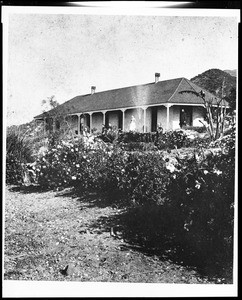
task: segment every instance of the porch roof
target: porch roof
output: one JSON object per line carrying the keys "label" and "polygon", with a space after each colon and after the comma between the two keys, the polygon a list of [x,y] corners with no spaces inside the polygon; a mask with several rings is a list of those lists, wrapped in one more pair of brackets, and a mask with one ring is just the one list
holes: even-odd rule
{"label": "porch roof", "polygon": [[[214,99],[214,104],[216,101],[216,96],[206,91],[185,78],[178,78],[174,79],[159,82],[127,87],[84,95],[75,97],[53,109],[47,112],[49,116],[56,115],[65,115],[79,113],[86,113],[94,111],[101,111],[119,109],[126,109],[136,107],[144,107],[165,104],[189,104],[193,105],[203,104],[202,99],[193,94],[187,93],[180,94],[180,92],[185,90],[199,92],[203,90],[207,99]],[[36,116],[35,119],[42,119],[46,113]]]}

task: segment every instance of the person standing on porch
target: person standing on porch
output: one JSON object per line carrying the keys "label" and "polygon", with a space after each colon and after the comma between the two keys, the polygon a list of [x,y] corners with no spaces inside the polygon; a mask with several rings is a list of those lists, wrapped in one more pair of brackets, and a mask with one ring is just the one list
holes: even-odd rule
{"label": "person standing on porch", "polygon": [[136,121],[134,116],[132,114],[130,125],[130,131],[136,131]]}
{"label": "person standing on porch", "polygon": [[181,110],[181,115],[180,126],[182,129],[182,127],[187,125],[187,115],[184,109]]}

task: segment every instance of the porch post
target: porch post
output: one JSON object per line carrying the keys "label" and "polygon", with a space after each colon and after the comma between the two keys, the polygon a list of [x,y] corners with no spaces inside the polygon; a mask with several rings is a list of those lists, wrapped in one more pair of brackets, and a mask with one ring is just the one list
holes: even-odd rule
{"label": "porch post", "polygon": [[106,118],[106,111],[101,112],[103,113],[103,123],[105,126]]}
{"label": "porch post", "polygon": [[125,110],[127,109],[121,109],[122,113],[122,131],[124,131],[125,125]]}
{"label": "porch post", "polygon": [[170,125],[169,127],[170,117],[170,110],[169,109],[171,105],[169,104],[166,105],[167,109],[167,121],[166,126],[167,128],[165,129],[169,130],[169,129]]}
{"label": "porch post", "polygon": [[77,127],[78,131],[77,129],[78,132],[78,135],[80,135],[80,114],[77,114],[78,120],[77,124],[78,128]]}
{"label": "porch post", "polygon": [[146,109],[148,109],[144,107],[143,109],[144,111],[144,124],[143,122],[144,129],[143,130],[145,134],[146,130]]}
{"label": "porch post", "polygon": [[89,113],[90,117],[90,132],[91,134],[92,126],[92,114],[94,113]]}

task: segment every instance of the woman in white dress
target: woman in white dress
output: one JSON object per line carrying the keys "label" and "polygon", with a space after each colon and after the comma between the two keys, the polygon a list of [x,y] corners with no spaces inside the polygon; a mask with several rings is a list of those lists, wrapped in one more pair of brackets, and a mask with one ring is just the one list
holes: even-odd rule
{"label": "woman in white dress", "polygon": [[132,114],[130,125],[130,131],[135,131],[136,129],[136,121],[134,116]]}

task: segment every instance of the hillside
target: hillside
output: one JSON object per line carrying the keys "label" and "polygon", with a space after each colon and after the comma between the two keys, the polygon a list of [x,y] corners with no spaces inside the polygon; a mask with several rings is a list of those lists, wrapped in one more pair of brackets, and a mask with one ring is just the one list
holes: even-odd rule
{"label": "hillside", "polygon": [[225,72],[231,75],[232,76],[236,77],[237,75],[237,70],[235,69],[233,70],[222,70]]}
{"label": "hillside", "polygon": [[223,71],[219,69],[210,69],[190,79],[192,82],[212,93],[220,97],[222,96],[222,92],[223,80],[224,82],[224,88],[223,95],[224,97],[228,97],[232,88],[236,89],[236,77],[232,76],[227,72]]}

